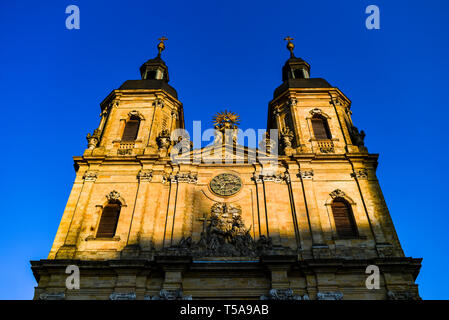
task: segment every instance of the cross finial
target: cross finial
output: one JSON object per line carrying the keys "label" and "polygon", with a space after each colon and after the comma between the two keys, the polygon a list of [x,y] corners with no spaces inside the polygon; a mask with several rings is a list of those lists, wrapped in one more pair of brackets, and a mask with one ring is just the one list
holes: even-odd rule
{"label": "cross finial", "polygon": [[287,48],[290,52],[291,57],[294,57],[293,50],[295,46],[294,45],[291,41],[292,40],[293,40],[295,39],[288,36],[283,40],[287,41]]}
{"label": "cross finial", "polygon": [[163,37],[157,39],[160,41],[157,47],[158,49],[158,57],[162,56],[161,55],[161,53],[165,48],[165,46],[164,41],[169,39],[167,39],[167,38],[163,36]]}

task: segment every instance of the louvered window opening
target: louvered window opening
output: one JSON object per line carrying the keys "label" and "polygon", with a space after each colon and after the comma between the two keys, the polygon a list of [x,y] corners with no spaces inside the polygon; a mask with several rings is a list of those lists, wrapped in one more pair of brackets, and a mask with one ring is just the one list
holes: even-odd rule
{"label": "louvered window opening", "polygon": [[349,204],[345,200],[341,199],[335,199],[331,205],[337,233],[340,238],[354,238],[358,236],[358,234],[354,218]]}
{"label": "louvered window opening", "polygon": [[312,118],[312,126],[315,138],[319,140],[327,140],[331,139],[330,131],[328,127],[327,122],[325,119],[321,118]]}
{"label": "louvered window opening", "polygon": [[114,237],[116,230],[121,208],[120,204],[114,203],[108,203],[103,210],[100,221],[97,233],[97,238],[110,238]]}
{"label": "louvered window opening", "polygon": [[124,131],[122,137],[122,141],[128,142],[135,141],[137,137],[140,124],[140,119],[135,117],[131,117],[126,123]]}

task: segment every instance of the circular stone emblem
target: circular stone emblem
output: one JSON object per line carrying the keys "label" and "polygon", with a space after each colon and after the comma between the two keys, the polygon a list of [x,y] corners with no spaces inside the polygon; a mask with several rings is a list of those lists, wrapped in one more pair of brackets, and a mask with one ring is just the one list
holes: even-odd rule
{"label": "circular stone emblem", "polygon": [[240,178],[236,175],[227,173],[223,173],[216,176],[211,180],[210,185],[211,190],[216,194],[222,196],[230,196],[236,194],[242,187],[242,182]]}

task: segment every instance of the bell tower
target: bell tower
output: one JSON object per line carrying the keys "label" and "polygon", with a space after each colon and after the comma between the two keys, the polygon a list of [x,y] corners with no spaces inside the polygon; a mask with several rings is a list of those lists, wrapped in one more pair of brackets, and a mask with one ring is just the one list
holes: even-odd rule
{"label": "bell tower", "polygon": [[99,127],[87,136],[88,148],[84,155],[101,156],[107,155],[126,156],[148,155],[153,154],[166,155],[167,151],[170,146],[170,133],[177,128],[184,128],[184,119],[182,103],[178,99],[176,90],[168,84],[169,80],[168,68],[161,56],[162,51],[166,48],[164,42],[168,38],[162,37],[157,47],[159,52],[156,57],[145,62],[140,68],[141,80],[127,80],[116,90],[112,91],[101,103],[101,119]]}
{"label": "bell tower", "polygon": [[[166,159],[173,144],[171,134],[175,129],[184,128],[183,107],[174,88],[168,84],[169,80],[168,68],[161,56],[166,38],[162,37],[157,47],[159,52],[156,57],[145,62],[140,68],[141,80],[127,80],[117,89],[112,91],[101,103],[101,118],[99,127],[86,137],[88,143],[87,148],[81,157],[74,157],[75,167],[77,174],[74,185],[51,251],[49,258],[68,259],[75,258],[82,247],[86,247],[88,252],[99,241],[90,241],[90,239],[103,238],[98,236],[104,233],[103,229],[109,231],[110,226],[99,225],[99,212],[111,205],[120,205],[122,221],[128,208],[123,196],[128,193],[130,198],[141,196],[143,188],[152,179],[153,167],[148,164],[148,159]],[[91,201],[92,193],[100,192],[107,195],[108,202],[98,201],[98,212],[86,214],[86,204]],[[123,238],[112,243],[121,250],[131,248],[137,240],[138,229],[133,237]],[[108,179],[115,179],[122,182],[119,187],[111,187],[107,185]],[[84,225],[90,219],[97,221],[87,230]],[[118,223],[113,229],[118,234],[122,223]],[[131,217],[135,208],[129,208]],[[127,232],[124,226],[123,233]]]}
{"label": "bell tower", "polygon": [[294,45],[291,37],[286,37],[287,48],[290,52],[290,57],[282,68],[282,84],[274,92],[273,99],[269,104],[268,129],[279,129],[280,154],[291,155],[301,153],[331,154],[336,153],[343,154],[347,152],[364,153],[368,152],[363,143],[364,132],[359,133],[358,129],[352,124],[350,107],[351,102],[338,88],[332,87],[324,78],[310,78],[310,65],[302,59],[295,56],[293,51]]}

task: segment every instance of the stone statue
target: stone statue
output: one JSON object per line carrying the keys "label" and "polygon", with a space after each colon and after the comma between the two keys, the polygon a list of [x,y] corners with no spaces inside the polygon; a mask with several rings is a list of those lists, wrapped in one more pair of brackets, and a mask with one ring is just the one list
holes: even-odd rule
{"label": "stone statue", "polygon": [[100,130],[98,129],[94,129],[92,136],[89,132],[86,137],[86,138],[88,142],[88,149],[92,150],[92,149],[96,148],[97,145],[99,141],[100,137]]}

